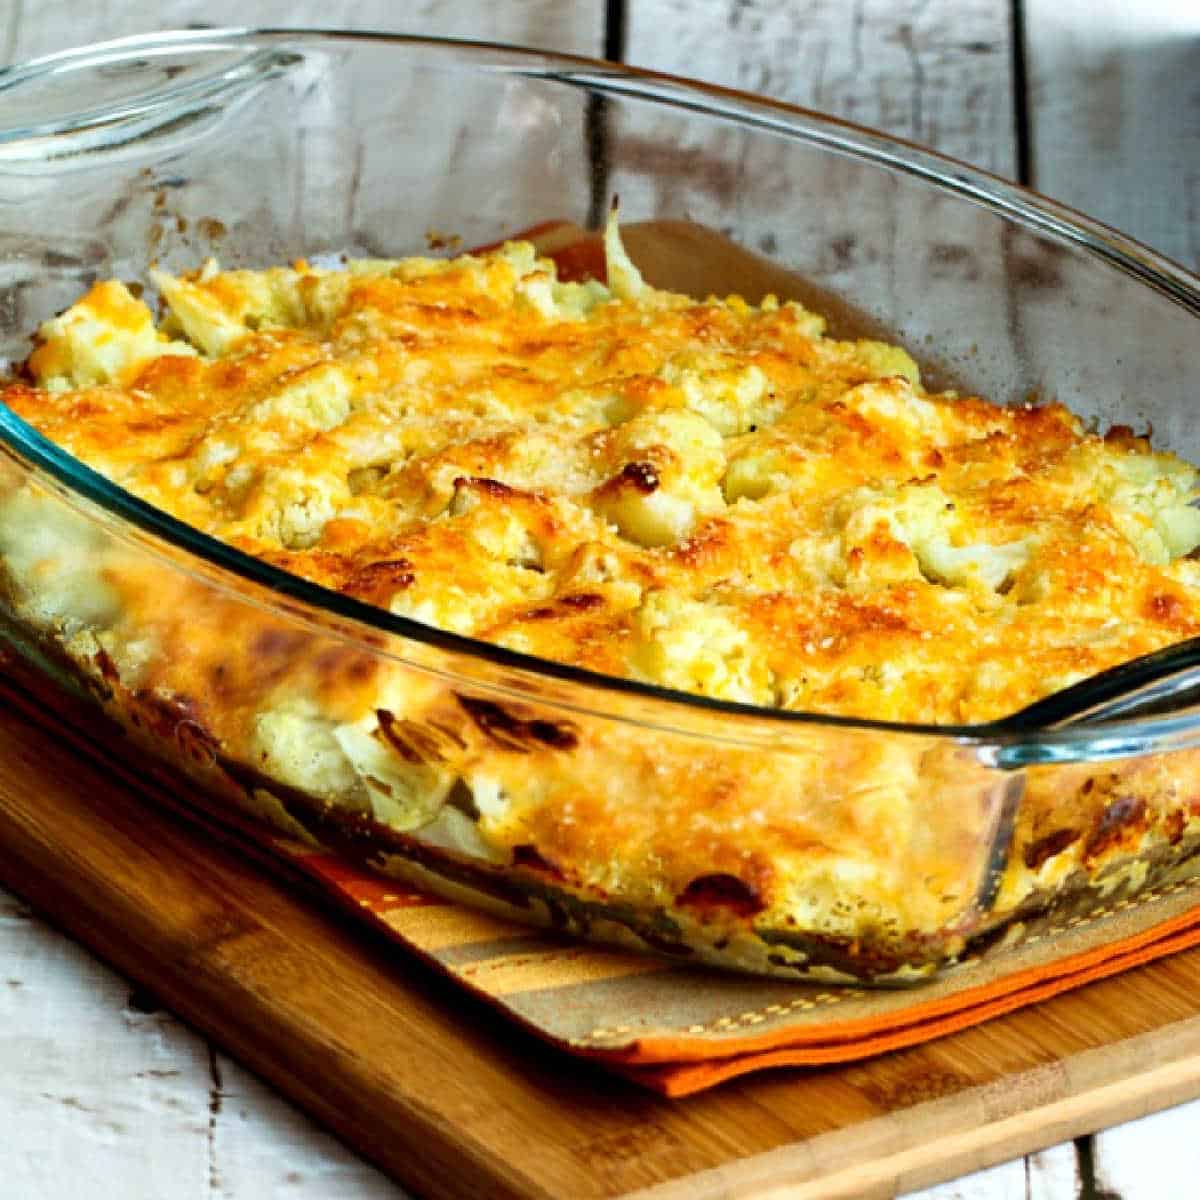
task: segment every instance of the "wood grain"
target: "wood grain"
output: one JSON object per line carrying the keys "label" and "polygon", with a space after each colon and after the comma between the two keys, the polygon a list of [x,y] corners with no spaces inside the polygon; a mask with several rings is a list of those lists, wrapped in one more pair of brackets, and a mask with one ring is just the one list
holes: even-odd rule
{"label": "wood grain", "polygon": [[1195,271],[1200,267],[1200,74],[1197,70],[1200,21],[1195,4],[1164,0],[1143,0],[1135,5],[1118,0],[1025,0],[1033,186],[1118,228]]}
{"label": "wood grain", "polygon": [[[0,1146],[4,1146],[5,1182],[0,1191],[13,1196],[39,1196],[46,1162],[56,1162],[62,1175],[82,1179],[87,1169],[114,1178],[133,1160],[127,1179],[131,1191],[168,1193],[173,1179],[187,1178],[197,1189],[206,1183],[209,1168],[206,1140],[194,1132],[207,1123],[209,1096],[207,1054],[204,1042],[173,1021],[129,1006],[130,985],[116,978],[80,946],[61,938],[53,940],[28,907],[11,898],[0,901],[0,944],[3,948],[1,1056],[5,1065],[5,1094],[23,1102],[6,1109]],[[135,1155],[138,1126],[155,1126],[160,1135]],[[24,1031],[24,1047],[8,1040],[12,1031]],[[77,1038],[93,1047],[91,1055],[79,1056]]]}
{"label": "wood grain", "polygon": [[[1200,1092],[1200,951],[1186,953],[939,1042],[835,1070],[779,1073],[733,1083],[685,1102],[669,1102],[548,1050],[422,967],[290,889],[204,830],[173,818],[145,797],[146,778],[105,754],[103,737],[86,759],[67,750],[77,737],[9,691],[0,709],[0,872],[7,883],[222,1044],[362,1151],[426,1196],[700,1199],[707,1197],[885,1197],[1067,1137],[1099,1120],[1124,1119]],[[172,805],[187,807],[187,785],[172,787]]]}
{"label": "wood grain", "polygon": [[[1023,1164],[1026,1184],[1025,1189],[1025,1200],[1058,1200],[1076,1196],[1078,1179],[1077,1160],[1074,1143],[1067,1142],[1027,1156]],[[996,1191],[993,1196],[1021,1196],[1021,1189],[1017,1187],[1008,1192]]]}
{"label": "wood grain", "polygon": [[403,1200],[397,1186],[162,1007],[157,999],[107,968],[79,944],[60,935],[17,898],[0,891],[0,1058],[4,1072],[0,1156],[5,1171],[0,1196],[52,1200],[79,1195],[86,1181],[121,1200],[164,1200],[165,1196],[248,1197],[286,1195],[291,1200]]}
{"label": "wood grain", "polygon": [[392,0],[256,0],[252,5],[236,0],[91,0],[87,3],[58,0],[6,0],[0,19],[0,63],[11,62],[97,41],[168,28],[247,25],[383,31],[500,41],[594,56],[601,54],[604,36],[604,11],[602,3],[561,3],[556,0],[508,0],[503,4],[464,3],[459,0],[419,0],[399,5]]}
{"label": "wood grain", "polygon": [[834,3],[818,0],[778,5],[771,0],[713,3],[708,0],[667,0],[653,4],[630,3],[625,58],[628,62],[781,99],[883,130],[1006,175],[1015,170],[1009,6],[989,0],[966,0],[959,4],[874,0]]}
{"label": "wood grain", "polygon": [[1096,1138],[1093,1159],[1096,1188],[1098,1192],[1119,1196],[1136,1196],[1145,1185],[1155,1163],[1172,1163],[1176,1191],[1172,1192],[1168,1183],[1161,1193],[1164,1197],[1192,1195],[1195,1182],[1200,1176],[1200,1145],[1196,1140],[1197,1114],[1195,1105],[1173,1108],[1150,1119],[1144,1119],[1110,1130]]}

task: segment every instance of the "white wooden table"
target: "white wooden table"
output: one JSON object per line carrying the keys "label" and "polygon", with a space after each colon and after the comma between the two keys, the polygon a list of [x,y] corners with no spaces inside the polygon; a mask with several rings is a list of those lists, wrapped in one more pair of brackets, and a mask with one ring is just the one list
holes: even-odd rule
{"label": "white wooden table", "polygon": [[[0,0],[0,63],[110,36],[190,24],[279,24],[391,29],[512,41],[609,57],[769,94],[876,126],[1021,180],[1119,227],[1196,270],[1200,259],[1200,0],[612,0],[427,0],[403,4],[382,0]],[[199,1036],[30,912],[17,898],[0,893],[0,1200],[65,1200],[83,1195],[135,1200],[403,1198],[403,1192]],[[924,1200],[1180,1200],[1200,1195],[1200,1101],[959,1179],[921,1193]]]}

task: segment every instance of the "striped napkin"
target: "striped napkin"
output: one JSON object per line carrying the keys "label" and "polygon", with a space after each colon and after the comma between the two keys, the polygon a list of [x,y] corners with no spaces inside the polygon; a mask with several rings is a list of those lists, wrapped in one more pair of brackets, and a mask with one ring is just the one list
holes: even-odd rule
{"label": "striped napkin", "polygon": [[417,953],[458,983],[563,1051],[592,1058],[667,1096],[684,1096],[761,1068],[843,1063],[933,1039],[1200,943],[1200,895],[1189,863],[1154,890],[1084,916],[1046,917],[1025,924],[1021,942],[957,964],[933,981],[904,991],[831,987],[739,976],[570,940],[475,911],[385,879],[340,858],[246,825],[243,832],[312,881],[331,901],[351,910],[405,950]]}

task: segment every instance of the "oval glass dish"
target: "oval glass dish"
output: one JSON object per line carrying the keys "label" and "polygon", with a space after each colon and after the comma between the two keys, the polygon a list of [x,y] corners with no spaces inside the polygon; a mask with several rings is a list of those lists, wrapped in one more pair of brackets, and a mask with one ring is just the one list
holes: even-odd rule
{"label": "oval glass dish", "polygon": [[[1068,688],[1005,720],[967,727],[901,725],[720,702],[551,663],[423,625],[311,584],[204,536],[113,486],[0,407],[0,618],[5,639],[29,663],[88,695],[125,729],[130,754],[155,753],[188,772],[219,800],[418,885],[574,934],[749,971],[834,982],[914,983],[961,959],[1194,874],[1200,841],[1200,712],[1187,706],[1199,656],[1191,643]],[[144,280],[148,263],[186,271],[211,252],[228,268],[342,256],[398,259],[436,244],[485,245],[553,219],[596,230],[617,193],[650,282],[698,295],[722,286],[793,291],[832,316],[833,333],[881,332],[915,352],[927,380],[1008,403],[1050,395],[1099,425],[1152,426],[1157,445],[1200,460],[1200,427],[1194,413],[1200,297],[1194,277],[1115,233],[987,174],[862,129],[783,105],[610,65],[505,47],[364,34],[232,30],[162,34],[104,44],[0,72],[0,353],[19,364],[38,325],[100,279]]]}

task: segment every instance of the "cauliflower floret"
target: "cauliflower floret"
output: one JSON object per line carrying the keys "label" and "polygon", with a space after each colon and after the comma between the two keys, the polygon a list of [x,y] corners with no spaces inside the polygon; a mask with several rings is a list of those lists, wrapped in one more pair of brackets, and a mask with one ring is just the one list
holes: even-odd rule
{"label": "cauliflower floret", "polygon": [[724,436],[741,434],[776,419],[782,407],[762,370],[755,364],[742,365],[732,356],[710,351],[675,355],[658,373],[664,381],[681,389],[687,408],[701,416]]}
{"label": "cauliflower floret", "polygon": [[[332,471],[319,473],[294,467],[271,467],[251,477],[242,500],[242,518],[239,531],[262,541],[273,542],[290,549],[301,549],[311,546],[318,540],[325,525],[353,499],[344,477]],[[224,490],[232,496],[241,483],[235,467],[226,477]]]}
{"label": "cauliflower floret", "polygon": [[1171,455],[1115,452],[1107,457],[1100,485],[1118,527],[1146,562],[1160,566],[1187,555],[1200,544],[1200,510],[1192,505],[1196,495],[1197,473],[1193,467]]}
{"label": "cauliflower floret", "polygon": [[303,700],[290,706],[265,709],[254,718],[251,749],[259,768],[265,775],[319,797],[338,800],[343,803],[358,790],[358,781],[353,766],[340,747],[334,733],[335,725],[319,715],[313,701]]}
{"label": "cauliflower floret", "polygon": [[725,466],[721,437],[706,420],[684,409],[645,413],[621,426],[612,450],[622,467],[591,496],[598,513],[614,523],[625,537],[647,547],[674,544],[688,535],[699,516],[714,514],[725,508],[721,484]]}
{"label": "cauliflower floret", "polygon": [[893,376],[858,385],[844,393],[840,399],[845,406],[859,413],[873,425],[889,430],[903,442],[912,444],[923,451],[930,445],[945,444],[947,408],[928,401],[918,394],[909,380]]}
{"label": "cauliflower floret", "polygon": [[722,489],[727,503],[732,504],[740,499],[757,500],[762,499],[779,486],[787,486],[789,479],[784,467],[785,463],[783,457],[773,449],[742,452],[730,461],[722,482]]}
{"label": "cauliflower floret", "polygon": [[955,546],[930,538],[917,546],[917,554],[923,575],[935,581],[955,586],[968,586],[976,580],[992,591],[997,590],[1028,561],[1030,550],[1029,538],[998,545],[979,544]]}
{"label": "cauliflower floret", "polygon": [[343,423],[351,411],[351,385],[344,370],[335,364],[320,363],[288,377],[285,385],[247,410],[246,419],[258,425],[281,424],[285,429],[306,428],[327,431]]}
{"label": "cauliflower floret", "polygon": [[164,336],[156,330],[150,309],[118,281],[99,282],[79,301],[59,316],[46,321],[39,328],[40,344],[28,360],[28,368],[38,383],[50,391],[60,391],[121,382],[132,370],[148,360],[165,355],[195,355],[194,348]]}
{"label": "cauliflower floret", "polygon": [[539,262],[537,268],[521,277],[516,287],[516,295],[549,320],[584,320],[596,306],[613,298],[609,289],[595,279],[584,282],[559,282],[555,277],[555,270],[551,261]]}
{"label": "cauliflower floret", "polygon": [[961,543],[964,522],[944,491],[934,483],[905,485],[889,494],[862,489],[849,499],[849,509],[842,532],[843,554],[847,582],[872,585],[919,577],[947,586],[968,587],[980,584],[994,592],[1029,559],[1030,539],[995,545],[983,543]]}
{"label": "cauliflower floret", "polygon": [[771,702],[770,675],[762,648],[755,646],[745,630],[739,627],[721,606],[655,591],[647,594],[636,616],[637,645],[633,664],[650,680],[672,688],[730,700],[762,704]]}
{"label": "cauliflower floret", "polygon": [[162,271],[152,270],[149,275],[170,310],[164,327],[178,330],[205,354],[220,357],[250,331],[265,324],[300,325],[304,315],[295,288],[296,272],[280,268],[261,272],[244,271],[221,273],[214,260],[208,259],[195,279],[172,276]]}
{"label": "cauliflower floret", "polygon": [[619,299],[636,299],[648,290],[640,272],[629,257],[620,237],[616,205],[610,211],[604,235],[604,246],[608,284],[613,296]]}
{"label": "cauliflower floret", "polygon": [[455,779],[452,772],[430,765],[405,761],[388,741],[385,733],[379,727],[373,714],[368,720],[356,725],[342,725],[333,730],[333,737],[365,787],[375,820],[400,831],[415,829],[429,822],[441,807]]}

